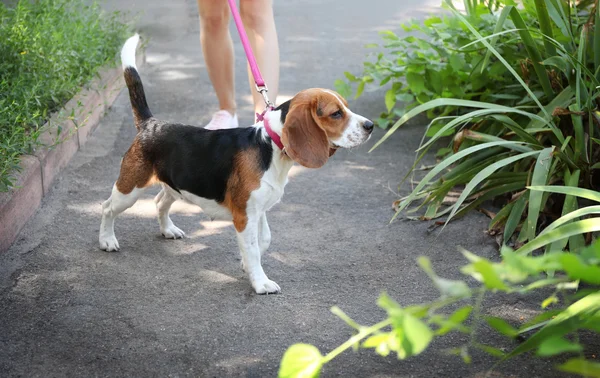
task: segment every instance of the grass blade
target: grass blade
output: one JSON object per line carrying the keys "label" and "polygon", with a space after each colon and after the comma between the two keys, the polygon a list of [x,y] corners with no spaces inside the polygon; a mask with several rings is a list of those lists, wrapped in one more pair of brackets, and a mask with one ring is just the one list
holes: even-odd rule
{"label": "grass blade", "polygon": [[593,214],[600,214],[600,205],[596,205],[594,206],[590,206],[579,209],[568,213],[564,215],[560,218],[555,221],[545,228],[539,235],[542,235],[553,230],[562,225],[567,223],[572,220],[586,215]]}
{"label": "grass blade", "polygon": [[532,65],[545,94],[550,99],[553,95],[553,90],[545,68],[541,63],[543,59],[534,40],[528,30],[526,25],[517,9],[513,7],[510,12],[510,17],[517,28],[521,29],[519,33],[531,60]]}
{"label": "grass blade", "polygon": [[[553,229],[561,225],[566,223],[572,219],[574,219],[574,217],[568,217],[569,214],[576,213],[575,218],[578,217],[577,213],[577,197],[570,195],[566,195],[564,202],[561,217],[543,230],[540,234],[551,231]],[[564,181],[566,186],[578,186],[580,175],[580,170],[577,170],[571,174],[568,169],[565,169],[565,176]],[[570,239],[563,239],[553,243],[546,249],[546,252],[563,251]],[[577,236],[581,239],[581,235],[576,235],[571,238],[572,242],[569,244],[578,244],[576,240]]]}
{"label": "grass blade", "polygon": [[554,229],[546,233],[539,235],[534,239],[517,250],[516,253],[527,254],[532,252],[537,249],[561,239],[584,233],[600,231],[600,218],[592,218],[571,223]]}
{"label": "grass blade", "polygon": [[549,123],[546,119],[537,115],[512,108],[491,103],[467,100],[446,98],[438,98],[416,107],[412,109],[399,119],[377,143],[371,148],[369,152],[373,151],[401,126],[417,115],[431,109],[442,106],[453,106],[466,108],[489,109],[495,109],[499,113],[508,113],[515,112],[526,116],[542,125]]}
{"label": "grass blade", "polygon": [[475,188],[479,184],[497,170],[503,167],[522,159],[540,154],[540,151],[533,151],[526,153],[522,153],[518,155],[509,157],[492,164],[479,172],[467,185],[459,197],[456,203],[453,207],[453,209],[445,223],[444,228],[459,209],[461,205]]}
{"label": "grass blade", "polygon": [[[468,148],[448,157],[434,167],[419,183],[413,190],[409,196],[401,203],[397,212],[400,212],[411,203],[419,193],[420,190],[442,171],[459,160],[478,151],[498,146],[509,148],[519,145],[523,145],[523,143],[512,142],[508,141],[503,141],[501,142],[491,142],[478,145]],[[532,153],[539,153],[539,151],[535,151]]]}
{"label": "grass blade", "polygon": [[[534,169],[531,184],[534,186],[546,185],[548,176],[552,162],[552,156],[554,147],[548,147],[541,151],[537,159]],[[528,215],[526,223],[528,240],[532,240],[535,238],[537,226],[537,222],[542,204],[543,192],[539,191],[531,191],[529,198],[529,202]]]}
{"label": "grass blade", "polygon": [[517,123],[509,117],[505,115],[493,115],[490,117],[500,122],[509,129],[517,135],[524,141],[533,145],[541,147],[542,146],[541,142],[527,132]]}
{"label": "grass blade", "polygon": [[[548,37],[553,38],[553,34],[552,27],[546,4],[546,0],[534,0],[541,32]],[[544,40],[544,44],[546,51],[545,51],[547,56],[552,56],[556,55],[556,50],[554,46],[545,39]]]}
{"label": "grass blade", "polygon": [[[512,7],[511,5],[504,7],[500,15],[493,34],[496,34],[500,32],[507,18]],[[491,50],[488,49],[484,58],[481,69],[480,73],[483,73],[488,63],[491,56]],[[498,36],[494,36],[490,43],[491,46],[495,45]]]}
{"label": "grass blade", "polygon": [[506,244],[512,236],[521,220],[528,198],[528,194],[526,193],[516,200],[505,225],[504,233],[503,238],[503,243]]}
{"label": "grass blade", "polygon": [[542,191],[554,193],[565,194],[579,197],[584,198],[598,202],[600,202],[600,192],[592,190],[581,188],[569,186],[529,186],[528,189],[536,191]]}
{"label": "grass blade", "polygon": [[[486,41],[482,39],[481,43],[485,45],[499,60],[515,78],[521,85],[544,114],[544,122],[551,126],[552,131],[561,143],[564,141],[564,137],[561,131],[557,128],[552,119],[551,113],[546,110],[537,97],[531,90],[529,87],[512,67],[502,56],[499,52]],[[479,32],[466,20],[462,14],[455,9],[450,0],[444,0],[450,9],[467,27],[479,40],[483,38]],[[545,77],[549,84],[549,81],[547,75]],[[536,62],[542,62],[541,58]],[[545,69],[542,66],[542,68],[545,73]]]}
{"label": "grass blade", "polygon": [[504,113],[514,113],[539,120],[543,120],[544,119],[531,113],[514,108],[505,107],[496,105],[489,108],[476,110],[456,118],[445,125],[432,137],[416,151],[418,151],[428,146],[433,143],[445,134],[450,129],[470,119],[491,114]]}
{"label": "grass blade", "polygon": [[594,57],[594,67],[596,68],[600,67],[600,6],[597,4],[595,8],[594,29],[593,45]]}

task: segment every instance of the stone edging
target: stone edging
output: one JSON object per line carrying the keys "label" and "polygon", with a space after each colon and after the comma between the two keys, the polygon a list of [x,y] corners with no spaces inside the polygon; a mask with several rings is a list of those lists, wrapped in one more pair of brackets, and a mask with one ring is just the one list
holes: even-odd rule
{"label": "stone edging", "polygon": [[[61,111],[52,115],[49,122],[53,127],[47,127],[48,123],[43,127],[47,130],[41,135],[40,140],[43,144],[51,147],[38,148],[33,155],[22,155],[20,164],[21,170],[17,175],[14,188],[5,193],[0,193],[0,253],[6,251],[17,238],[19,233],[24,225],[40,206],[42,199],[51,189],[53,180],[70,161],[75,154],[86,142],[99,123],[104,114],[110,107],[122,89],[125,85],[121,67],[101,69],[98,76],[70,100]],[[145,52],[139,47],[136,60],[139,68],[145,61]],[[62,131],[57,135],[57,130],[60,125]],[[61,143],[55,144],[58,139]]]}

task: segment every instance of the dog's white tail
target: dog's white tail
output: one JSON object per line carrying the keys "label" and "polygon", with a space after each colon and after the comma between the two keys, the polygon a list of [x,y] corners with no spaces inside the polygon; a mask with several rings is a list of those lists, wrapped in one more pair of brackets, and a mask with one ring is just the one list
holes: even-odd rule
{"label": "dog's white tail", "polygon": [[123,70],[128,67],[132,67],[137,69],[136,64],[136,48],[138,44],[140,37],[137,33],[128,39],[123,46],[121,53],[121,58]]}

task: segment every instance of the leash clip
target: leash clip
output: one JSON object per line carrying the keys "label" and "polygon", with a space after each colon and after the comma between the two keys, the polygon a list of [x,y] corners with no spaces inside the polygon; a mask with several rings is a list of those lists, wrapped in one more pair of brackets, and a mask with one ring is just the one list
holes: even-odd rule
{"label": "leash clip", "polygon": [[257,84],[255,84],[256,91],[260,93],[262,96],[265,103],[267,109],[272,109],[275,107],[273,103],[269,100],[267,93],[268,91],[268,87],[264,84],[260,86]]}

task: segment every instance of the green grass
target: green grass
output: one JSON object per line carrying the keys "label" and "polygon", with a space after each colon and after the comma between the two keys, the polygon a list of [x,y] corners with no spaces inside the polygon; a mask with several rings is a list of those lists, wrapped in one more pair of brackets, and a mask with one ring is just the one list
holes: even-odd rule
{"label": "green grass", "polygon": [[81,0],[22,0],[10,8],[0,3],[0,90],[0,192],[9,190],[14,182],[14,175],[18,169],[19,155],[32,153],[40,144],[39,139],[42,129],[52,112],[59,110],[81,87],[92,79],[101,66],[116,61],[116,55],[128,33],[128,26],[120,22],[118,13],[108,14],[103,12],[97,4],[87,5]]}

